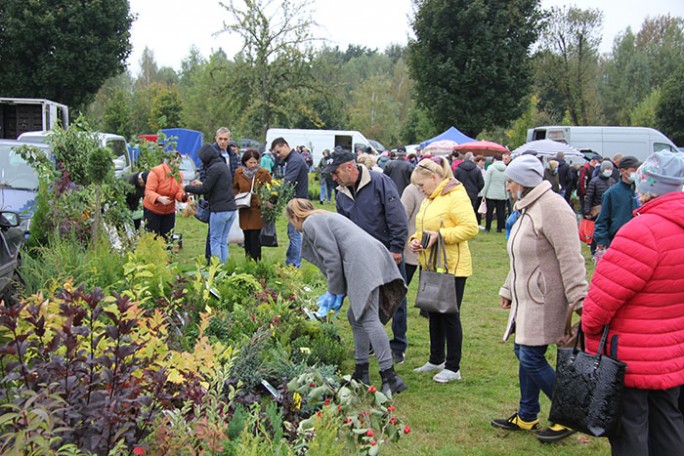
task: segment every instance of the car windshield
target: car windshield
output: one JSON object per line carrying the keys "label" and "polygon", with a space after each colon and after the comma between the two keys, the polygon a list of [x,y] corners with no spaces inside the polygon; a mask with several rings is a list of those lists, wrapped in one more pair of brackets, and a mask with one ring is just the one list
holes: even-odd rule
{"label": "car windshield", "polygon": [[14,146],[6,145],[0,145],[0,185],[14,189],[31,190],[36,190],[38,187],[39,179],[35,171],[21,156]]}

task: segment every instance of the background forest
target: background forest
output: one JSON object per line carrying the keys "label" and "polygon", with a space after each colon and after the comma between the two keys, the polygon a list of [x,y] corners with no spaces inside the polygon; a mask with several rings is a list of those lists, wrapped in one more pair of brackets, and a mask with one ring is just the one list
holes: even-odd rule
{"label": "background forest", "polygon": [[[183,127],[202,131],[208,141],[218,126],[227,125],[235,138],[248,137],[263,141],[268,127],[342,129],[356,129],[390,147],[419,142],[454,125],[469,136],[494,140],[514,147],[524,142],[526,129],[547,124],[648,126],[658,128],[679,145],[684,142],[684,18],[668,16],[647,17],[639,30],[626,29],[613,40],[611,53],[599,53],[603,19],[602,9],[580,9],[573,7],[542,9],[538,0],[416,0],[412,24],[415,37],[407,46],[394,45],[382,50],[352,44],[346,49],[331,47],[315,36],[316,25],[310,17],[315,1],[291,0],[282,2],[234,0],[222,3],[225,13],[225,40],[242,39],[243,49],[231,57],[220,49],[207,57],[194,48],[185,56],[179,55],[180,70],[159,66],[149,48],[144,52],[135,75],[122,64],[130,53],[128,30],[133,19],[126,0],[114,0],[110,7],[120,12],[119,27],[110,27],[122,46],[100,50],[86,40],[82,43],[70,42],[70,47],[89,46],[88,56],[81,53],[70,80],[62,82],[62,90],[47,89],[66,76],[54,71],[28,85],[16,74],[0,76],[0,92],[5,96],[44,96],[69,104],[72,110],[84,112],[93,127],[130,138],[164,128]],[[0,58],[9,65],[31,54],[10,40],[15,24],[3,13],[0,25],[6,32]],[[43,35],[68,37],[69,30],[49,29],[49,21],[35,13],[30,16]],[[117,65],[83,65],[82,60],[95,53],[118,58]],[[3,10],[21,15],[24,2],[9,0]],[[97,26],[97,14],[90,11],[81,28]],[[74,81],[90,81],[87,89],[73,95]],[[29,23],[23,30],[37,40]],[[44,59],[35,59],[40,71]],[[60,23],[54,10],[51,20]]]}

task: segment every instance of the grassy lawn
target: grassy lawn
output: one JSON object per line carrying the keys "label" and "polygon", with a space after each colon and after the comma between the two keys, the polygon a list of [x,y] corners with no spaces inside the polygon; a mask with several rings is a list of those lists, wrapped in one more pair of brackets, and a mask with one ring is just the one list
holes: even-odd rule
{"label": "grassy lawn", "polygon": [[[398,443],[384,449],[384,454],[403,455],[598,455],[610,455],[608,441],[576,434],[557,444],[541,444],[532,434],[497,430],[490,426],[490,419],[507,417],[517,409],[518,399],[517,374],[518,365],[514,356],[512,341],[501,343],[508,312],[499,307],[498,291],[508,271],[508,261],[503,234],[481,232],[470,244],[474,265],[473,276],[468,279],[462,310],[464,336],[461,372],[464,380],[443,385],[433,382],[430,374],[417,374],[412,370],[427,361],[429,350],[428,324],[412,306],[416,291],[417,275],[409,291],[409,313],[408,328],[409,346],[405,363],[395,368],[409,385],[409,390],[396,397],[394,405],[412,428],[411,434]],[[178,217],[177,231],[183,233],[184,247],[179,254],[180,262],[190,266],[198,255],[203,255],[207,226],[195,220]],[[286,222],[281,218],[278,222],[279,248],[263,248],[264,257],[284,262],[287,245]],[[336,323],[341,329],[348,351],[347,374],[353,370],[353,345],[349,323],[341,316]],[[542,423],[546,424],[550,402],[542,395]],[[371,359],[371,379],[379,385],[378,365]],[[230,255],[244,257],[244,251],[236,245],[230,245]],[[550,348],[547,357],[555,365],[555,348]],[[312,265],[304,262],[303,269],[315,269]],[[334,210],[334,206],[326,205],[323,209]],[[587,267],[592,270],[592,264],[588,260]],[[588,248],[584,251],[588,259]]]}

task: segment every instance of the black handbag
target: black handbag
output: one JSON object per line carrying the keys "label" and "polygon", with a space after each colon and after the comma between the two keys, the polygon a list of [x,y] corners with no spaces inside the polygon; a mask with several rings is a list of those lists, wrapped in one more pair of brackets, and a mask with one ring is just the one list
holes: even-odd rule
{"label": "black handbag", "polygon": [[198,200],[196,209],[195,218],[204,223],[209,223],[210,215],[210,211],[209,202],[204,198]]}
{"label": "black handbag", "polygon": [[441,313],[459,313],[458,307],[454,276],[448,273],[448,266],[446,252],[446,247],[442,236],[438,232],[438,238],[436,244],[432,247],[426,268],[420,271],[419,285],[415,303],[415,307],[417,307],[428,312]]}
{"label": "black handbag", "polygon": [[[605,352],[609,326],[604,327],[598,350],[595,356],[584,351],[583,335],[580,324],[578,338],[573,348],[559,348],[557,354],[556,374],[549,418],[550,421],[596,437],[606,437],[615,436],[619,431],[622,408],[622,397],[624,389],[624,377],[627,365],[616,359],[618,335],[613,336],[610,345],[610,356]],[[582,349],[578,348],[581,339]]]}
{"label": "black handbag", "polygon": [[262,229],[260,235],[260,241],[262,247],[278,247],[278,245],[275,221],[265,221]]}

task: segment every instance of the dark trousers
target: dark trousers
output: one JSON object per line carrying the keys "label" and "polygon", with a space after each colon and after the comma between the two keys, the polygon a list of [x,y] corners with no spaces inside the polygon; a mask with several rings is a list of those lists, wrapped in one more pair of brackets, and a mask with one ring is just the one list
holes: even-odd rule
{"label": "dark trousers", "polygon": [[208,222],[207,225],[207,234],[205,244],[205,259],[207,260],[207,264],[210,264],[211,255],[210,238],[210,228]]}
{"label": "dark trousers", "polygon": [[[405,352],[408,344],[407,333],[407,299],[404,297],[397,308],[392,319],[392,331],[393,337],[390,341],[390,347],[393,352]],[[403,279],[406,283],[406,270],[403,258],[401,262],[398,266]]]}
{"label": "dark trousers", "polygon": [[154,233],[159,236],[161,236],[168,240],[168,235],[173,229],[175,225],[175,213],[163,215],[157,214],[145,208],[144,213],[145,227],[147,231]]}
{"label": "dark trousers", "polygon": [[409,286],[415,273],[417,269],[417,265],[414,265],[405,263],[406,277],[406,285]]}
{"label": "dark trousers", "polygon": [[[460,310],[465,288],[466,277],[455,277],[454,284],[456,290],[458,313],[448,314],[429,312],[430,350],[430,355],[429,362],[433,364],[440,364],[445,361],[445,368],[455,372],[459,371],[462,354],[462,343],[463,337],[460,316]],[[446,357],[445,354],[445,342],[446,344]]]}
{"label": "dark trousers", "polygon": [[493,217],[494,210],[496,210],[497,222],[497,232],[501,232],[505,230],[505,221],[506,217],[505,213],[506,209],[506,200],[498,200],[486,198],[486,203],[487,207],[486,218],[486,223],[485,227],[486,231],[490,231]]}
{"label": "dark trousers", "polygon": [[482,216],[478,211],[482,201],[483,197],[478,196],[473,203],[473,206],[478,224],[479,225],[481,224]]}
{"label": "dark trousers", "polygon": [[243,230],[244,236],[244,247],[246,256],[251,258],[256,261],[261,261],[261,250],[260,235],[261,229],[255,230]]}
{"label": "dark trousers", "polygon": [[684,422],[679,407],[679,401],[680,386],[666,390],[644,390],[625,387],[623,399],[623,412],[619,436],[610,438],[612,456],[637,456],[684,455]]}

